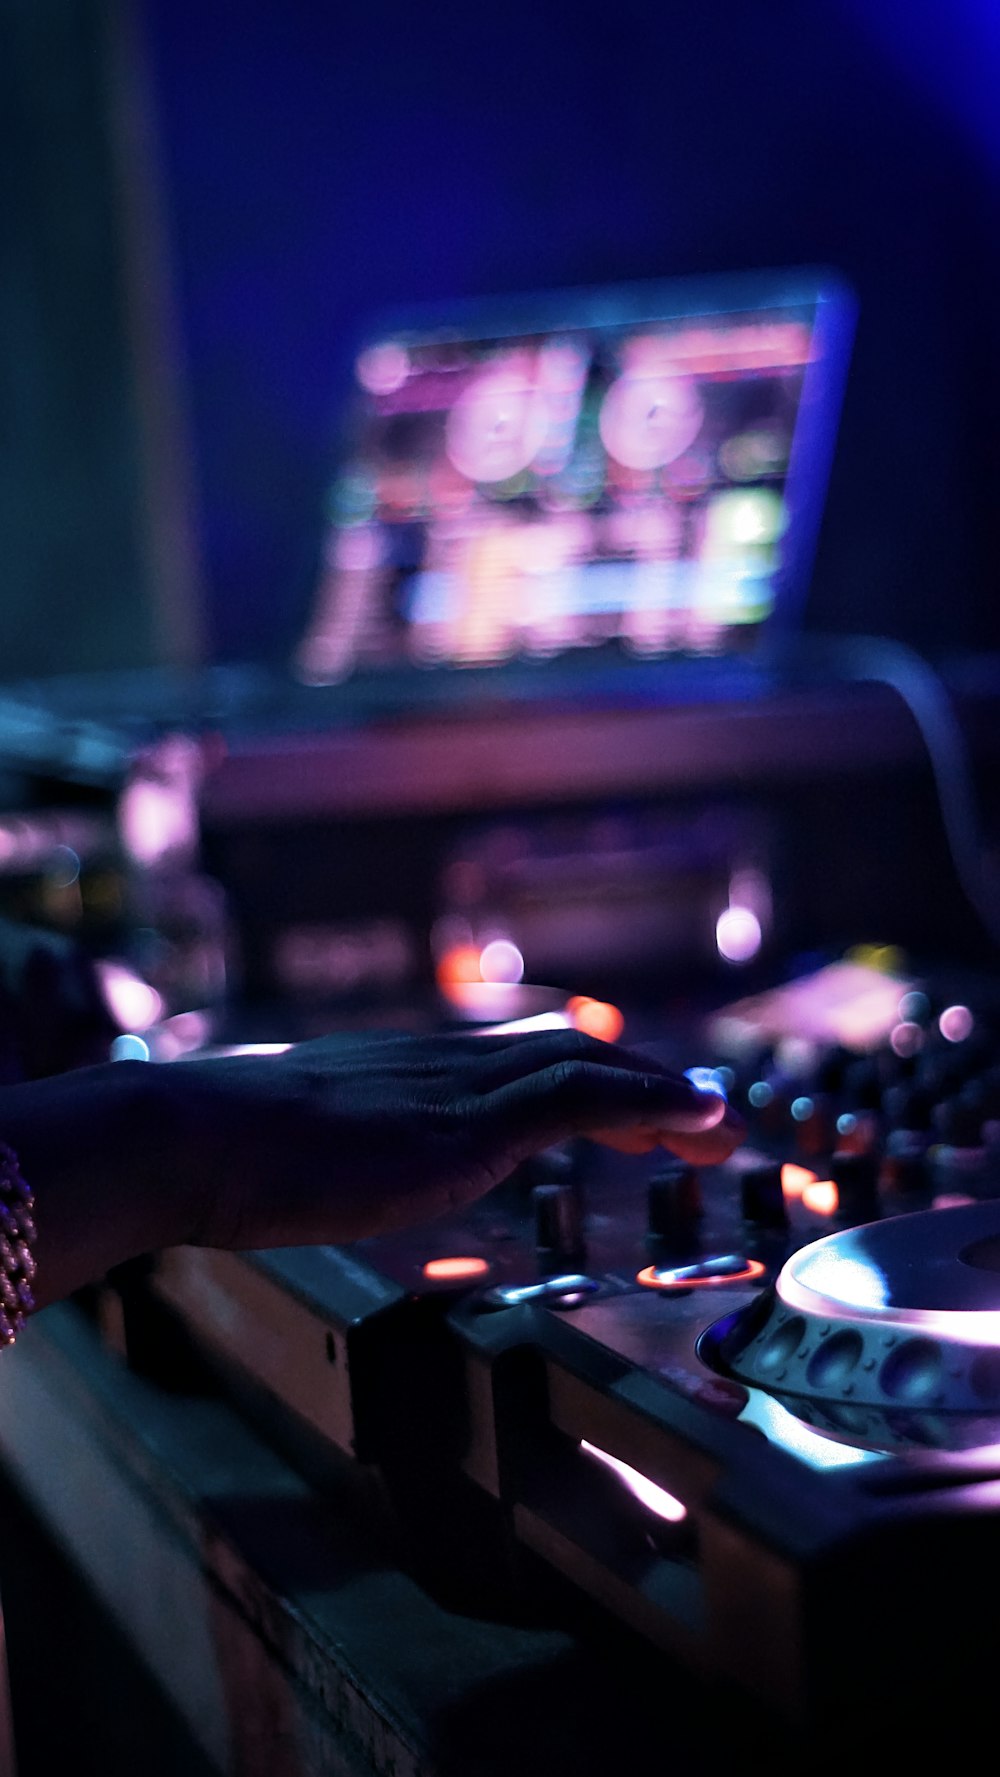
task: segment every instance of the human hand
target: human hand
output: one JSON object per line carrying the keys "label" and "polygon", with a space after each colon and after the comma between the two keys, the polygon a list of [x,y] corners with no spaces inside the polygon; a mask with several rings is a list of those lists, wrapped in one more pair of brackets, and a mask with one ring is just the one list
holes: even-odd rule
{"label": "human hand", "polygon": [[743,1123],[718,1094],[701,1090],[652,1059],[568,1029],[537,1033],[421,1036],[374,1033],[337,1035],[301,1043],[281,1054],[196,1057],[157,1070],[167,1096],[166,1157],[190,1186],[194,1226],[187,1237],[195,1243],[239,1249],[348,1241],[434,1218],[484,1195],[533,1153],[580,1134],[636,1155],[661,1146],[698,1165],[724,1160],[742,1140]]}

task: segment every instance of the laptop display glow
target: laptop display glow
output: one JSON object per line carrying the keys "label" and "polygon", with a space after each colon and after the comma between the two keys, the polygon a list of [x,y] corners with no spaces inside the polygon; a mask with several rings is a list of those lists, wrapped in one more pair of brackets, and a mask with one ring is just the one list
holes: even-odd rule
{"label": "laptop display glow", "polygon": [[313,684],[431,675],[438,682],[477,670],[500,680],[527,675],[541,690],[558,673],[612,674],[626,662],[750,660],[799,621],[825,491],[851,334],[851,300],[835,278],[799,272],[550,294],[381,325],[356,353],[353,396],[331,484],[322,576],[295,668]]}

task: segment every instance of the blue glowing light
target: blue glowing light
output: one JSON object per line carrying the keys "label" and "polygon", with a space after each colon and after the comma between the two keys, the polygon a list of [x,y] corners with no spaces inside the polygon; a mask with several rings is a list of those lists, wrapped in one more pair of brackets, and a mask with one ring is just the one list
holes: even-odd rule
{"label": "blue glowing light", "polygon": [[727,1096],[727,1085],[732,1083],[732,1070],[702,1066],[693,1066],[685,1071],[685,1076],[698,1090],[725,1097]]}

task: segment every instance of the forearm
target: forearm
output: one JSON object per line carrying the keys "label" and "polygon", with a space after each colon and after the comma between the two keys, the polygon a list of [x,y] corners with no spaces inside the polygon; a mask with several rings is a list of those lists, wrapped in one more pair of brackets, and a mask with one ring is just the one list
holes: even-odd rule
{"label": "forearm", "polygon": [[185,1239],[190,1230],[191,1210],[183,1176],[170,1163],[169,1117],[154,1068],[140,1062],[101,1065],[0,1089],[0,1137],[16,1152],[23,1177],[34,1192],[36,1222],[34,1297],[39,1308],[99,1279],[116,1263]]}
{"label": "forearm", "polygon": [[704,1092],[652,1060],[566,1029],[517,1037],[504,1033],[426,1038],[384,1031],[318,1038],[270,1056],[195,1057],[169,1066],[112,1062],[0,1089],[0,1139],[16,1152],[21,1173],[35,1195],[34,1293],[37,1306],[65,1297],[131,1257],[187,1242],[238,1249],[348,1241],[436,1218],[480,1198],[533,1152],[582,1134],[638,1155],[666,1146],[693,1164],[718,1164],[742,1139],[742,1125],[717,1094]]}

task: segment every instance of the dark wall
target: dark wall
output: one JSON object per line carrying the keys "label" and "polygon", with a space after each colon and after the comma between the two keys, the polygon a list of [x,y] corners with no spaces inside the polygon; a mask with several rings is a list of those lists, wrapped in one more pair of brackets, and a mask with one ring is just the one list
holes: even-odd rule
{"label": "dark wall", "polygon": [[[508,0],[501,11],[445,0],[424,9],[371,0],[10,0],[0,22],[0,148],[6,168],[0,294],[0,535],[6,584],[1,678],[198,656],[202,618],[210,658],[284,658],[302,628],[314,575],[337,409],[356,331],[384,306],[559,285],[824,261],[849,274],[861,298],[861,321],[810,608],[814,628],[879,629],[935,650],[999,644],[994,491],[1000,470],[997,302],[1000,30],[987,24],[992,0],[896,1],[873,10],[858,0],[713,0],[709,6],[617,0],[603,11],[562,0]],[[126,40],[132,23],[147,54],[149,85]],[[142,115],[147,99],[161,164],[149,159]],[[198,552],[189,549],[190,492],[199,513]],[[161,212],[169,255],[159,258]]]}
{"label": "dark wall", "polygon": [[[302,623],[317,549],[332,428],[354,329],[374,311],[403,301],[686,272],[827,261],[855,280],[862,317],[811,608],[814,627],[887,631],[932,649],[996,644],[997,552],[991,506],[998,470],[995,167],[963,117],[961,81],[975,64],[980,105],[986,87],[969,28],[970,0],[882,20],[924,54],[895,56],[893,30],[869,31],[864,7],[836,0],[713,0],[708,6],[616,0],[602,9],[562,0],[509,0],[501,10],[442,0],[431,9],[382,0],[332,5],[295,0],[146,0],[190,373],[214,645],[224,656],[281,654]],[[948,103],[936,102],[932,32],[947,33]]]}
{"label": "dark wall", "polygon": [[142,154],[146,105],[121,10],[109,0],[5,0],[0,15],[0,408],[0,679],[186,661],[198,655],[197,609],[173,462],[168,459],[169,403],[164,401],[165,342],[160,305],[166,289],[152,246],[156,191]]}

